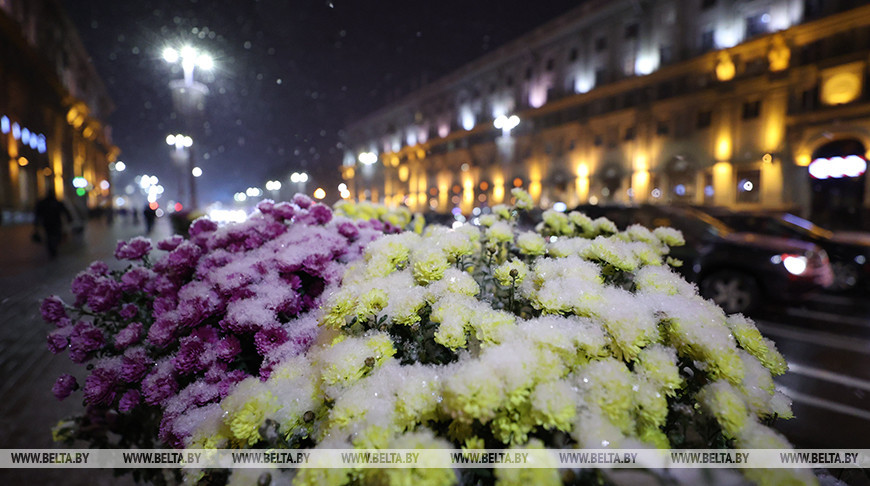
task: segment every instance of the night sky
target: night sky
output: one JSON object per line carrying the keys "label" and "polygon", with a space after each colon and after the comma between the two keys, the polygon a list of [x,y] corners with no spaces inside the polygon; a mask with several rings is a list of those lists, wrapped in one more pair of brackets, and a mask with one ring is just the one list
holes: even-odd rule
{"label": "night sky", "polygon": [[164,46],[190,43],[214,56],[216,67],[211,74],[196,75],[209,89],[205,140],[195,140],[198,161],[205,174],[199,180],[200,202],[231,199],[233,193],[275,178],[287,184],[290,172],[305,170],[314,178],[309,191],[322,184],[334,202],[342,154],[339,133],[343,126],[420,85],[423,80],[432,81],[578,5],[579,0],[546,0],[542,2],[507,0],[445,0],[437,2],[406,0],[326,0],[322,1],[236,0],[123,0],[63,0],[117,107],[108,121],[128,169],[114,186],[121,188],[137,174],[157,175],[167,190],[166,199],[174,197],[177,186],[165,136],[182,130],[181,120],[173,114],[168,81],[181,78],[180,67],[167,64],[161,57]]}

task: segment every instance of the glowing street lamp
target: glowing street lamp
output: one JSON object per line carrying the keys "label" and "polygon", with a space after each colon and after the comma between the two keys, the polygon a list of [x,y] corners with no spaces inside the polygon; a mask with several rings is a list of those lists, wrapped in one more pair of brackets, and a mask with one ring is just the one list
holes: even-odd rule
{"label": "glowing street lamp", "polygon": [[185,85],[190,86],[194,85],[194,72],[197,67],[205,71],[211,71],[214,67],[214,60],[208,53],[202,52],[191,46],[186,45],[178,49],[171,47],[166,47],[163,51],[163,58],[167,63],[174,64],[180,62],[184,73],[184,77]]}

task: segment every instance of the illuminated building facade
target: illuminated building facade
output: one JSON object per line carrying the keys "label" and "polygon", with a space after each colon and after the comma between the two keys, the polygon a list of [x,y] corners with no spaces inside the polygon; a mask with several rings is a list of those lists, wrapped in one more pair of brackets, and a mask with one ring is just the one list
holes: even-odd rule
{"label": "illuminated building facade", "polygon": [[94,68],[73,25],[56,0],[0,0],[0,153],[5,155],[0,163],[0,208],[7,215],[31,212],[36,201],[50,189],[79,213],[108,201],[110,193],[108,164],[118,155],[118,149],[111,143],[110,130],[103,122],[114,107],[103,83]]}
{"label": "illuminated building facade", "polygon": [[[457,207],[467,214],[473,207],[504,202],[513,186],[526,188],[541,206],[605,202],[706,204],[739,208],[793,208],[807,215],[861,219],[860,212],[870,213],[870,179],[858,169],[870,148],[870,6],[865,2],[829,0],[710,0],[592,1],[347,127],[342,174],[352,198],[408,204],[414,210],[450,211]],[[818,158],[815,173],[829,176],[815,179],[807,167]]]}

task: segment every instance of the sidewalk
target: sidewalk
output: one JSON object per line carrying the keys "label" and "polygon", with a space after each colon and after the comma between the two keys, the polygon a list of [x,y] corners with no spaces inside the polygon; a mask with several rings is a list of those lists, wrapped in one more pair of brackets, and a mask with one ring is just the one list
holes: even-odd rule
{"label": "sidewalk", "polygon": [[[62,245],[58,259],[49,260],[45,247],[30,240],[32,225],[1,226],[0,229],[0,351],[0,448],[54,448],[50,430],[57,421],[82,409],[78,394],[60,403],[50,392],[56,377],[63,373],[74,374],[82,384],[85,376],[84,368],[71,362],[65,354],[53,355],[47,350],[45,337],[50,328],[41,318],[39,308],[41,300],[48,295],[57,294],[67,301],[72,300],[69,286],[72,278],[94,260],[110,261],[118,239],[128,239],[144,233],[144,225],[135,227],[116,220],[115,225],[109,228],[103,221],[91,221],[82,237],[69,239]],[[133,484],[129,477],[115,478],[109,470],[18,470],[0,470],[0,484],[57,484],[70,485]],[[169,235],[169,220],[160,220],[150,236],[155,241]]]}

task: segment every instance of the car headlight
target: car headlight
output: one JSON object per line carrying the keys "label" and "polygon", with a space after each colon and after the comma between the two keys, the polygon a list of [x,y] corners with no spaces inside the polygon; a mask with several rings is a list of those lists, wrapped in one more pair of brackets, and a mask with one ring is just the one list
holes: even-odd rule
{"label": "car headlight", "polygon": [[783,254],[781,257],[782,264],[788,272],[794,275],[801,275],[807,270],[808,260],[805,256],[789,254]]}

